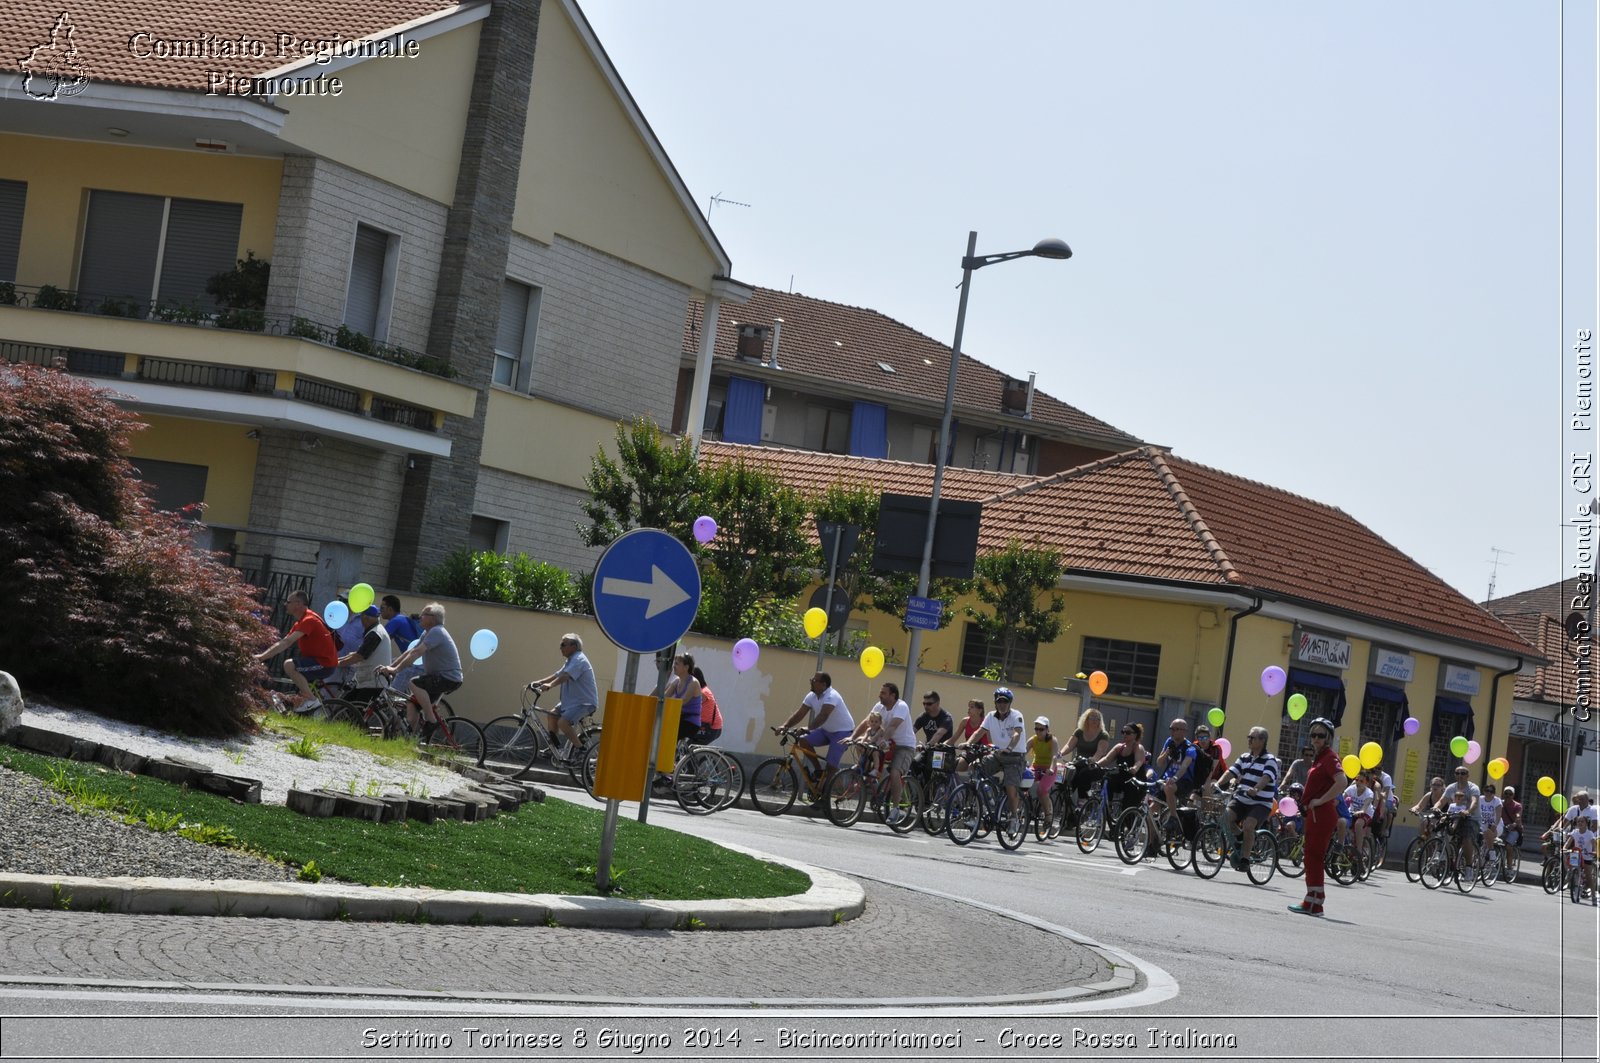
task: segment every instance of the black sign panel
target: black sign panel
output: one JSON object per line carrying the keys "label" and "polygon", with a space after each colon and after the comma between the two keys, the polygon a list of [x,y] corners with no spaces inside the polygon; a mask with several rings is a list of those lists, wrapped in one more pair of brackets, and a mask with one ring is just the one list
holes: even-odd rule
{"label": "black sign panel", "polygon": [[[872,567],[879,571],[919,572],[931,502],[929,497],[884,493],[881,498],[875,548]],[[983,506],[978,502],[941,499],[936,527],[930,574],[934,577],[967,579],[973,576]]]}

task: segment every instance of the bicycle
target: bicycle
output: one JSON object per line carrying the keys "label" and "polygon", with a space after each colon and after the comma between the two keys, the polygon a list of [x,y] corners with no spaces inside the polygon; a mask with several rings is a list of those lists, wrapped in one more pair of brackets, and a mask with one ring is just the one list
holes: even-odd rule
{"label": "bicycle", "polygon": [[803,729],[788,729],[779,732],[780,744],[786,752],[761,762],[749,776],[749,795],[756,808],[766,815],[777,816],[788,812],[801,794],[804,780],[804,795],[813,808],[826,803],[826,774],[823,758],[808,746],[803,747],[794,741],[809,733]]}
{"label": "bicycle", "polygon": [[[553,710],[539,708],[538,703],[542,693],[529,684],[522,691],[522,710],[518,713],[496,717],[483,727],[486,747],[485,765],[514,779],[527,778],[538,759],[551,759],[564,768],[574,783],[582,783],[590,751],[598,749],[602,728],[587,716],[579,724],[579,745],[572,751],[570,742],[563,743],[560,735],[550,729],[550,718],[556,714]],[[569,748],[566,758],[559,757],[564,743]]]}
{"label": "bicycle", "polygon": [[1239,865],[1245,858],[1237,852],[1236,830],[1225,820],[1218,823],[1209,823],[1200,827],[1191,846],[1190,860],[1198,877],[1210,879],[1219,873],[1224,862],[1231,862],[1236,870],[1245,870],[1253,883],[1264,886],[1276,871],[1277,846],[1271,831],[1264,826],[1256,828],[1252,835],[1253,842],[1248,861],[1242,869]]}
{"label": "bicycle", "polygon": [[1116,852],[1124,864],[1134,865],[1143,860],[1149,851],[1157,849],[1164,853],[1172,869],[1181,871],[1187,865],[1189,857],[1189,841],[1182,823],[1182,813],[1196,811],[1190,807],[1180,807],[1178,817],[1167,816],[1160,780],[1147,784],[1148,794],[1139,804],[1124,809],[1117,820]]}
{"label": "bicycle", "polygon": [[1562,853],[1567,832],[1556,828],[1549,834],[1549,849],[1546,851],[1541,870],[1541,885],[1547,894],[1556,894],[1565,887],[1565,866]]}
{"label": "bicycle", "polygon": [[[387,681],[379,677],[380,687],[371,690],[369,698],[361,699],[343,697],[324,702],[324,708],[328,710],[325,718],[334,722],[341,722],[364,730],[370,735],[390,739],[410,733],[405,709],[408,704],[417,704],[416,700],[407,693],[396,689]],[[433,699],[438,714],[446,718],[458,718],[446,697]],[[345,693],[353,694],[364,688],[355,688]]]}
{"label": "bicycle", "polygon": [[435,759],[461,767],[483,765],[485,746],[482,730],[475,722],[454,715],[443,699],[436,699],[417,727],[413,728],[408,719],[407,707],[416,706],[421,713],[420,705],[415,697],[397,692],[392,686],[383,688],[368,706],[368,713],[382,714],[385,737],[416,736],[420,747],[429,750]]}
{"label": "bicycle", "polygon": [[685,812],[691,815],[710,814],[727,808],[736,803],[744,788],[743,770],[737,759],[711,745],[695,745],[687,738],[678,743],[671,783],[673,795]]}
{"label": "bicycle", "polygon": [[921,794],[920,785],[910,774],[903,778],[898,800],[890,800],[891,773],[884,764],[893,754],[866,743],[850,742],[857,750],[857,764],[838,770],[829,782],[827,794],[827,815],[836,826],[849,827],[858,821],[865,807],[870,807],[891,830],[899,834],[908,833],[916,827]]}
{"label": "bicycle", "polygon": [[[1087,794],[1077,805],[1074,831],[1076,843],[1082,853],[1092,853],[1097,849],[1109,823],[1114,824],[1121,811],[1126,784],[1135,776],[1133,770],[1117,768],[1106,772],[1095,792]],[[1087,758],[1078,758],[1075,763],[1080,771]]]}
{"label": "bicycle", "polygon": [[993,773],[998,769],[986,747],[979,747],[976,753],[967,753],[969,761],[974,763],[976,768],[971,778],[960,783],[951,794],[946,807],[946,833],[954,843],[960,846],[968,845],[991,825],[995,829],[1000,846],[1008,850],[1019,849],[1027,832],[1027,823],[1020,802],[1017,808],[1011,809],[1005,788],[995,781]]}
{"label": "bicycle", "polygon": [[1304,835],[1299,832],[1280,832],[1276,834],[1275,844],[1274,863],[1279,872],[1289,878],[1298,878],[1304,875]]}
{"label": "bicycle", "polygon": [[[1574,848],[1565,853],[1564,865],[1566,873],[1567,887],[1572,903],[1577,904],[1581,903],[1586,887],[1585,866],[1589,861],[1581,850]],[[1600,905],[1600,897],[1596,897],[1595,903]]]}
{"label": "bicycle", "polygon": [[1443,812],[1429,809],[1421,813],[1421,828],[1418,836],[1408,845],[1404,858],[1404,872],[1408,882],[1417,882],[1420,878],[1422,849],[1428,839],[1437,831],[1444,816]]}
{"label": "bicycle", "polygon": [[[1448,879],[1453,879],[1460,893],[1470,893],[1477,884],[1480,870],[1477,860],[1469,867],[1465,862],[1460,842],[1455,836],[1459,819],[1465,813],[1448,813],[1449,821],[1447,832],[1436,834],[1424,845],[1421,856],[1421,881],[1424,887],[1430,890],[1438,889]],[[1482,846],[1478,850],[1478,860],[1482,859]]]}
{"label": "bicycle", "polygon": [[924,746],[924,756],[918,758],[916,765],[922,788],[921,796],[920,823],[927,834],[936,835],[945,833],[948,799],[960,781],[954,769],[957,746],[941,743]]}

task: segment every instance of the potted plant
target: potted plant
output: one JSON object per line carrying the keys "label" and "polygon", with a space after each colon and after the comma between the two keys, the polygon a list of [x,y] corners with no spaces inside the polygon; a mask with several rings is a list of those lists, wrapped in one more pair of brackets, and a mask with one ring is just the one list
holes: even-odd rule
{"label": "potted plant", "polygon": [[215,324],[222,328],[252,331],[262,331],[265,327],[265,310],[271,264],[264,260],[256,259],[252,250],[247,249],[246,259],[238,259],[233,269],[214,274],[206,283],[206,291],[215,298],[221,309],[215,319]]}

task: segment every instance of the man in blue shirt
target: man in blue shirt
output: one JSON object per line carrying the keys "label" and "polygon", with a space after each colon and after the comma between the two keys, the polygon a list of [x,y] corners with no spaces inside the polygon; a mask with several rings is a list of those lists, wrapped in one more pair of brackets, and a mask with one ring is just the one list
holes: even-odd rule
{"label": "man in blue shirt", "polygon": [[561,638],[560,650],[566,660],[563,666],[549,676],[529,684],[529,688],[541,693],[552,686],[563,686],[557,711],[547,711],[559,734],[567,738],[569,744],[555,755],[558,764],[570,759],[579,748],[579,736],[574,724],[598,710],[597,682],[591,663],[583,652],[580,636],[570,632]]}
{"label": "man in blue shirt", "polygon": [[389,635],[394,652],[398,654],[407,650],[412,642],[420,637],[421,633],[414,621],[403,612],[400,600],[396,595],[388,594],[381,599],[380,614]]}
{"label": "man in blue shirt", "polygon": [[1178,819],[1177,798],[1185,797],[1195,789],[1198,784],[1192,776],[1196,758],[1196,748],[1187,738],[1188,722],[1179,716],[1170,722],[1170,736],[1164,744],[1156,760],[1156,769],[1160,776],[1169,819]]}

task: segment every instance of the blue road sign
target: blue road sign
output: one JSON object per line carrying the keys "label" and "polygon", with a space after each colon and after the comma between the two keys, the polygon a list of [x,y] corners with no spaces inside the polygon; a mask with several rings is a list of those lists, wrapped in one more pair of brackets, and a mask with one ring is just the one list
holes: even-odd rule
{"label": "blue road sign", "polygon": [[938,630],[943,608],[942,600],[909,596],[904,623],[906,627],[934,631]]}
{"label": "blue road sign", "polygon": [[702,587],[696,561],[686,546],[665,531],[638,528],[621,536],[607,548],[596,568],[593,581],[593,607],[597,622],[610,640],[624,650],[641,654],[658,652],[675,644],[689,630],[699,607]]}

